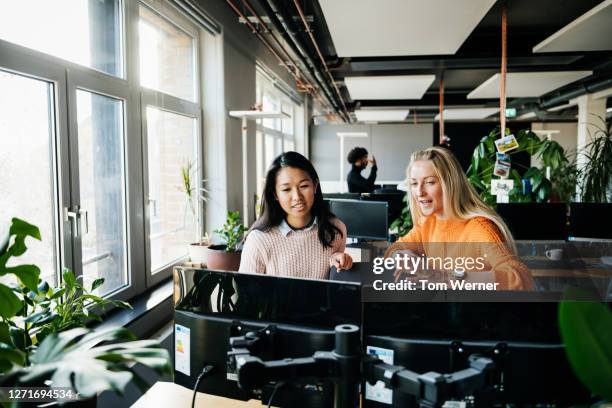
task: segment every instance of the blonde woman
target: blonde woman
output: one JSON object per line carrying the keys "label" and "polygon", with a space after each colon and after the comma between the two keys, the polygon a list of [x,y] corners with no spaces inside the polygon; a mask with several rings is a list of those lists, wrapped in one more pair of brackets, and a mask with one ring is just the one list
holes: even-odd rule
{"label": "blonde woman", "polygon": [[[533,280],[529,271],[516,257],[514,241],[508,228],[500,217],[484,203],[468,180],[455,156],[447,148],[433,147],[412,154],[407,171],[409,202],[414,227],[408,234],[399,239],[399,243],[390,248],[388,253],[405,247],[429,257],[438,256],[444,259],[462,260],[462,268],[469,272],[481,270],[491,271],[498,289],[533,289]],[[465,265],[465,258],[480,259],[482,264]]]}

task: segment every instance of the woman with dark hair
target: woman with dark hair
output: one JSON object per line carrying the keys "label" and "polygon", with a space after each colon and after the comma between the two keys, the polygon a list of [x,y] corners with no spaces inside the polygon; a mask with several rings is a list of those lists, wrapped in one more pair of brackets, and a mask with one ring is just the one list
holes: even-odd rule
{"label": "woman with dark hair", "polygon": [[308,159],[296,152],[286,152],[276,158],[267,172],[261,206],[261,214],[250,229],[246,237],[241,258],[240,271],[285,276],[319,279],[328,279],[330,265],[339,269],[349,269],[352,265],[352,258],[344,253],[347,233],[345,225],[332,214],[325,204],[316,171]]}

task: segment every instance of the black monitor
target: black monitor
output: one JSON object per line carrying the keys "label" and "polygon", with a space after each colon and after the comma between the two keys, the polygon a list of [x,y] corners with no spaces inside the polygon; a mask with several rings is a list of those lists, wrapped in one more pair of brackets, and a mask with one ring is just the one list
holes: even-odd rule
{"label": "black monitor", "polygon": [[346,225],[348,236],[352,238],[372,240],[388,240],[388,203],[383,201],[346,200],[342,199],[329,199],[329,207],[331,212]]}
{"label": "black monitor", "polygon": [[[339,324],[351,323],[360,326],[361,314],[360,289],[358,284],[276,277],[267,275],[225,272],[187,268],[176,268],[174,272],[175,294],[175,349],[181,348],[184,355],[175,350],[175,382],[192,389],[203,366],[212,364],[215,370],[201,382],[198,390],[207,393],[241,400],[260,399],[267,404],[274,387],[266,386],[260,394],[238,388],[233,367],[227,365],[230,338],[261,329],[271,324],[276,326],[273,347],[261,356],[266,360],[274,360],[287,357],[309,357],[316,351],[334,349],[335,334],[334,327]],[[333,405],[333,381],[309,379],[288,384],[277,390],[274,399],[274,406],[327,407]]]}
{"label": "black monitor", "polygon": [[567,205],[564,203],[509,203],[503,204],[497,204],[497,213],[503,218],[510,230],[514,239],[523,240],[535,239],[536,240],[565,240],[567,237]]}
{"label": "black monitor", "polygon": [[612,203],[570,203],[570,220],[569,233],[570,237],[583,238],[612,239]]}
{"label": "black monitor", "polygon": [[360,193],[323,193],[323,198],[326,199],[360,199]]}
{"label": "black monitor", "polygon": [[[514,403],[518,406],[556,403],[558,407],[588,402],[591,394],[576,377],[567,359],[558,328],[558,303],[433,303],[364,303],[363,329],[364,351],[390,359],[390,364],[398,365],[419,373],[434,371],[444,374],[467,368],[469,355],[477,353],[493,359],[497,369],[497,382],[503,374],[503,392],[498,390],[487,396],[476,395],[476,406],[503,406]],[[365,388],[365,407],[417,407],[414,397],[400,391],[375,393]],[[382,405],[385,398],[391,400],[389,404]]]}
{"label": "black monitor", "polygon": [[379,192],[382,190],[377,190],[373,193],[365,193],[361,195],[361,200],[372,201],[384,201],[388,203],[389,219],[389,223],[392,223],[400,216],[403,209],[407,204],[405,200],[406,194],[405,192],[397,190],[396,192],[388,193],[390,192],[385,193]]}

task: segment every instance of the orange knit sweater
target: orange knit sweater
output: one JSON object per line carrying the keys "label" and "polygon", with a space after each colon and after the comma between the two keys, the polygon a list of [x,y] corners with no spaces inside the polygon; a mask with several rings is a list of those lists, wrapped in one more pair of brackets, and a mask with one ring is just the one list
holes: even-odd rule
{"label": "orange knit sweater", "polygon": [[477,217],[467,220],[454,219],[442,220],[433,215],[425,218],[421,225],[415,227],[405,236],[399,239],[399,243],[411,243],[416,245],[411,248],[429,257],[468,257],[475,258],[484,256],[485,270],[492,271],[495,282],[499,283],[498,289],[507,290],[533,289],[534,284],[530,271],[504,243],[504,239],[498,227],[490,220],[484,217]]}

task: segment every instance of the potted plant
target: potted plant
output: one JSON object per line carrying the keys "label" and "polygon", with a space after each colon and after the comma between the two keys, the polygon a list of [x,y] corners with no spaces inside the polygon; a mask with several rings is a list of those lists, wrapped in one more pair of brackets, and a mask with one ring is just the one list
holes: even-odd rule
{"label": "potted plant", "polygon": [[607,203],[612,201],[610,196],[612,184],[612,122],[606,123],[605,118],[599,118],[604,126],[598,126],[594,125],[597,129],[591,138],[591,142],[587,144],[581,152],[586,158],[586,164],[579,171],[581,191],[581,202]]}
{"label": "potted plant", "polygon": [[[181,174],[181,186],[177,188],[186,195],[186,206],[185,213],[187,213],[187,207],[196,220],[199,228],[201,224],[198,214],[197,202],[206,202],[208,190],[203,187],[196,189],[193,181],[196,170],[192,161],[188,159],[183,167],[182,165],[180,172]],[[188,248],[190,261],[195,264],[206,265],[207,261],[208,248],[211,243],[208,234],[205,233],[198,241],[190,243]]]}
{"label": "potted plant", "polygon": [[[531,167],[524,167],[522,176],[514,167],[510,172],[509,178],[514,181],[514,186],[509,195],[510,202],[546,202],[551,199],[551,195],[560,200],[568,200],[575,185],[575,168],[568,159],[563,148],[556,141],[542,140],[530,130],[519,130],[515,136],[519,146],[516,150],[509,152],[510,156],[523,152],[539,158],[543,164],[543,168]],[[471,164],[467,171],[467,177],[480,193],[484,201],[492,207],[496,207],[496,198],[491,193],[491,181],[494,175],[493,170],[495,166],[496,156],[495,140],[500,137],[500,131],[498,127],[488,135],[482,138],[479,144],[475,149],[472,156]],[[522,192],[522,179],[530,180],[531,192]],[[550,168],[550,179],[546,174],[546,167]],[[510,134],[509,128],[505,133]]]}
{"label": "potted plant", "polygon": [[[127,303],[108,300],[95,296],[78,283],[71,271],[63,272],[64,282],[56,289],[39,279],[40,269],[35,265],[25,265],[7,266],[11,258],[23,255],[27,249],[25,241],[28,237],[41,240],[38,227],[13,217],[8,237],[0,245],[0,276],[13,276],[17,281],[11,284],[0,283],[0,387],[39,386],[67,387],[80,398],[91,398],[106,390],[112,390],[121,394],[129,382],[133,380],[141,387],[145,384],[132,369],[133,363],[141,363],[154,369],[160,373],[170,373],[169,354],[157,341],[147,340],[139,341],[126,329],[119,327],[100,330],[94,330],[84,327],[89,321],[101,319],[92,308],[103,308],[107,306],[129,307]],[[91,292],[104,283],[103,279],[97,279],[92,285]],[[100,345],[109,342],[117,343]]]}
{"label": "potted plant", "polygon": [[236,271],[239,269],[241,252],[238,248],[244,236],[245,228],[241,221],[239,211],[228,211],[225,224],[220,228],[214,231],[224,240],[224,244],[208,246],[208,268],[213,269]]}

